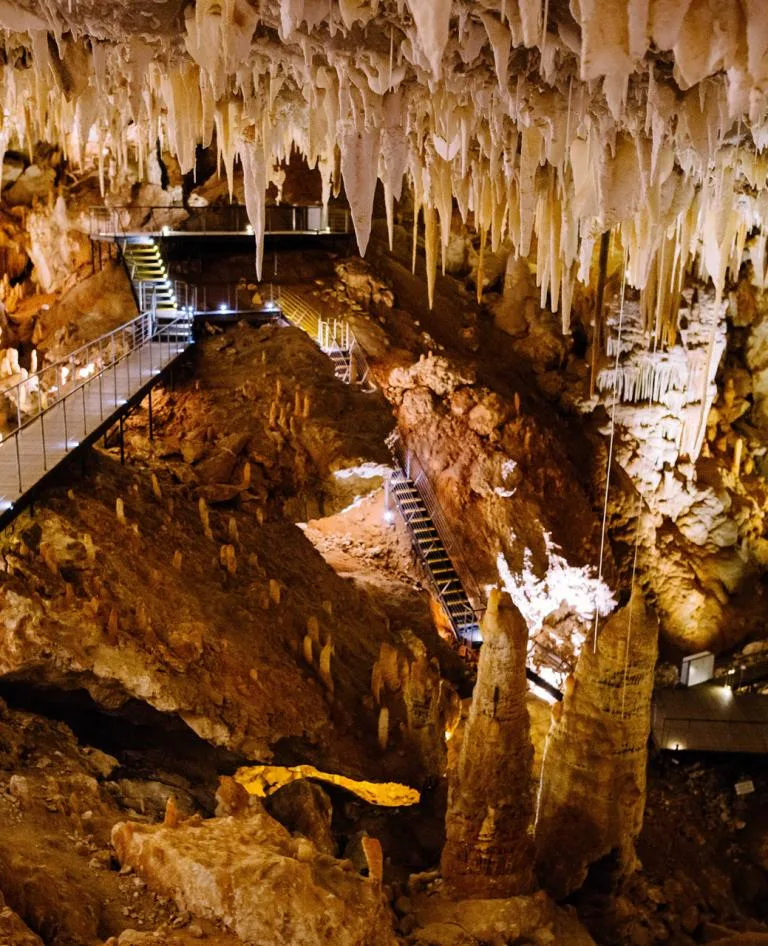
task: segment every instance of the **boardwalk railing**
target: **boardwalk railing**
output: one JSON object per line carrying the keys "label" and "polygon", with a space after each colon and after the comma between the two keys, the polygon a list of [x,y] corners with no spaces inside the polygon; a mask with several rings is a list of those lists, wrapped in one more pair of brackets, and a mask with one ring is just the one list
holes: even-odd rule
{"label": "boardwalk railing", "polygon": [[317,331],[317,342],[322,351],[335,363],[337,377],[348,384],[357,384],[370,389],[374,388],[369,378],[370,370],[365,354],[358,342],[347,320],[319,320]]}
{"label": "boardwalk railing", "polygon": [[[134,233],[150,233],[160,235],[204,235],[208,234],[253,235],[245,206],[233,204],[222,207],[140,206],[90,207],[90,237],[109,239]],[[273,205],[266,207],[266,233],[277,235],[301,234],[312,235],[346,234],[351,232],[351,219],[349,210],[345,207],[312,205]]]}
{"label": "boardwalk railing", "polygon": [[73,351],[63,358],[28,374],[20,370],[21,380],[0,389],[0,404],[5,408],[6,422],[15,426],[0,442],[0,511],[7,509],[38,480],[102,424],[192,342],[189,320],[185,315],[158,327],[154,313],[149,311]]}
{"label": "boardwalk railing", "polygon": [[346,383],[359,384],[367,390],[373,390],[374,386],[370,379],[370,368],[364,351],[355,336],[350,323],[343,319],[323,319],[318,311],[301,295],[289,289],[281,288],[279,295],[279,306],[285,318],[293,325],[305,331],[332,360],[336,369],[337,376]]}
{"label": "boardwalk railing", "polygon": [[398,432],[394,431],[387,439],[387,446],[405,473],[406,477],[413,482],[427,510],[444,547],[461,579],[467,598],[470,602],[475,620],[479,622],[485,610],[485,599],[472,573],[463,557],[427,475],[416,453],[405,445]]}

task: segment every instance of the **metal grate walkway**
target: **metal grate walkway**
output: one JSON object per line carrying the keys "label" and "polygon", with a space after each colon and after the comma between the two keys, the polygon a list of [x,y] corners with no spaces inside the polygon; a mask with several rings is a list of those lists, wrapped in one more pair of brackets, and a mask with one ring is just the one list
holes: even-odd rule
{"label": "metal grate walkway", "polygon": [[0,391],[0,399],[8,418],[15,418],[15,427],[0,443],[0,529],[18,514],[40,484],[62,461],[117,421],[130,405],[143,397],[154,385],[163,373],[192,343],[192,335],[186,320],[158,326],[153,313],[148,312],[84,346],[63,359],[30,374],[20,370],[21,380]]}

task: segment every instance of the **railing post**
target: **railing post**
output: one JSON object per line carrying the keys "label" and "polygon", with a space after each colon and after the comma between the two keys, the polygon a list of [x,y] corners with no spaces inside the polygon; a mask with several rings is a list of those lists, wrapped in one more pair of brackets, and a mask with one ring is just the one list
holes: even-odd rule
{"label": "railing post", "polygon": [[17,465],[19,492],[21,495],[23,492],[23,485],[21,468],[19,443],[20,431],[15,432],[15,442]]}
{"label": "railing post", "polygon": [[41,435],[41,439],[43,455],[43,467],[44,471],[47,471],[47,454],[45,440],[44,415],[41,411],[40,415]]}
{"label": "railing post", "polygon": [[64,420],[65,440],[65,449],[68,453],[69,448],[68,443],[68,431],[67,408],[67,397],[65,396],[62,404]]}

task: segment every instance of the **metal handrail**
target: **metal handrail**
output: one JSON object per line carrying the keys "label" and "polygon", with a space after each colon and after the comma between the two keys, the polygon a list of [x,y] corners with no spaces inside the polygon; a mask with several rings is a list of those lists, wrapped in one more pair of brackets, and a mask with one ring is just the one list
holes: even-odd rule
{"label": "metal handrail", "polygon": [[[260,307],[252,304],[245,306],[240,303],[238,296],[239,292],[251,293],[240,283],[229,282],[225,283],[209,283],[194,286],[195,296],[195,312],[200,315],[221,313],[234,314],[242,312],[262,311],[279,313],[280,309],[280,301],[281,295],[280,286],[272,283],[258,283],[258,288],[261,292],[263,297],[268,296]],[[209,298],[209,294],[214,296],[221,301],[214,302]],[[226,294],[226,300],[222,297]]]}
{"label": "metal handrail", "polygon": [[413,482],[430,516],[442,543],[461,581],[473,612],[478,619],[486,610],[479,586],[463,557],[432,487],[426,472],[415,452],[405,445],[398,431],[394,431],[387,439],[387,444],[395,460],[399,463],[407,478]]}
{"label": "metal handrail", "polygon": [[345,374],[343,380],[349,384],[355,383],[373,389],[373,385],[369,381],[370,368],[365,353],[359,344],[349,323],[342,319],[334,319],[328,320],[318,319],[316,333],[317,344],[326,355],[340,354],[345,364]]}
{"label": "metal handrail", "polygon": [[[125,205],[90,207],[90,237],[112,237],[132,232],[144,232],[165,235],[175,233],[226,233],[252,235],[253,231],[245,206],[237,204],[223,206],[187,207],[180,204],[170,205]],[[265,207],[265,232],[275,234],[303,233],[308,234],[347,234],[351,232],[351,218],[349,208],[316,204],[278,204]],[[127,227],[123,222],[126,217],[128,221]]]}
{"label": "metal handrail", "polygon": [[[22,430],[61,400],[73,393],[135,349],[136,344],[117,356],[116,338],[123,339],[128,335],[140,339],[140,345],[152,337],[153,312],[147,310],[134,319],[70,352],[67,356],[37,370],[12,386],[0,389],[0,395],[15,403],[17,411],[17,426],[13,432]],[[37,394],[37,411],[25,419],[21,419],[22,410],[21,403],[31,393]],[[110,349],[112,360],[102,362],[102,366],[97,371],[91,356],[95,347],[100,355],[105,345]],[[45,378],[51,376],[55,380],[46,386]],[[94,365],[94,371],[88,371],[89,365]],[[81,383],[70,384],[77,381],[79,373]],[[66,394],[62,392],[71,384]]]}
{"label": "metal handrail", "polygon": [[[151,340],[167,346],[169,359],[172,344],[182,341],[188,343],[192,340],[191,324],[185,315],[158,327],[153,311],[146,311],[128,322],[71,352],[65,357],[45,366],[13,385],[0,390],[0,395],[15,406],[17,426],[3,438],[6,443],[11,437],[15,439],[19,493],[25,491],[19,446],[19,435],[34,423],[40,420],[43,469],[49,469],[45,431],[45,415],[60,403],[64,410],[65,453],[76,447],[80,442],[69,434],[67,404],[78,392],[82,392],[82,418],[83,436],[87,436],[86,388],[98,381],[99,391],[100,419],[104,421],[104,374],[111,369],[115,369],[115,401],[117,397],[117,366]],[[73,421],[72,431],[80,429],[80,409]],[[31,413],[21,405],[26,401],[32,402],[34,395],[34,408]],[[149,348],[150,371],[154,371],[152,348]],[[130,364],[127,363],[128,379],[130,385]]]}

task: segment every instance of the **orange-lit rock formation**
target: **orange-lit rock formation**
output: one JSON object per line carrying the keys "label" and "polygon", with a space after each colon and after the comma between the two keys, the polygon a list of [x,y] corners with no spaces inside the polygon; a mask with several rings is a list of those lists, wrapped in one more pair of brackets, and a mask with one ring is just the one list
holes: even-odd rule
{"label": "orange-lit rock formation", "polygon": [[533,806],[530,791],[530,774],[533,755],[526,704],[525,662],[528,626],[507,595],[493,590],[482,625],[484,640],[472,704],[450,780],[448,810],[446,818],[446,842],[441,861],[441,871],[451,889],[463,897],[508,897],[531,890],[533,852],[531,825]]}

